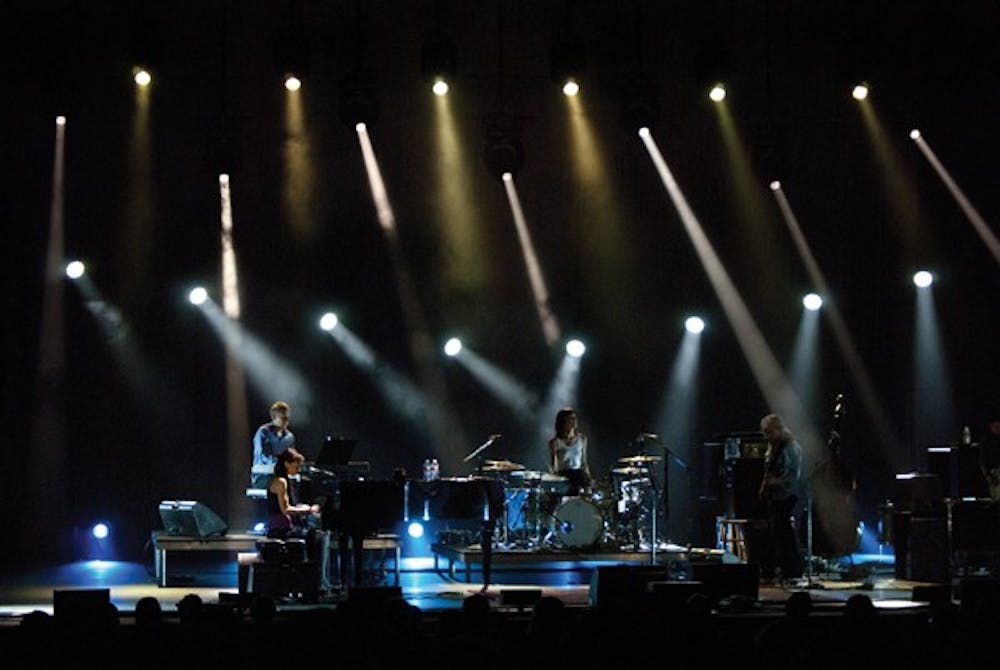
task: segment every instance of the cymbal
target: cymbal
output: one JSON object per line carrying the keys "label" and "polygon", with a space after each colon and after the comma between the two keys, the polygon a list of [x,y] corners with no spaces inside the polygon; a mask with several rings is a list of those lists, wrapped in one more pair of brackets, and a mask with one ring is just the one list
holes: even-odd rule
{"label": "cymbal", "polygon": [[543,472],[531,470],[518,470],[511,473],[512,477],[528,480],[541,480],[543,477]]}
{"label": "cymbal", "polygon": [[623,467],[612,469],[612,473],[619,475],[632,476],[642,474],[643,470],[639,468],[635,467]]}
{"label": "cymbal", "polygon": [[481,469],[487,471],[516,471],[523,470],[525,466],[506,460],[487,460],[486,463]]}
{"label": "cymbal", "polygon": [[662,460],[661,456],[649,455],[637,455],[627,457],[619,458],[618,461],[624,463],[645,463],[658,462]]}

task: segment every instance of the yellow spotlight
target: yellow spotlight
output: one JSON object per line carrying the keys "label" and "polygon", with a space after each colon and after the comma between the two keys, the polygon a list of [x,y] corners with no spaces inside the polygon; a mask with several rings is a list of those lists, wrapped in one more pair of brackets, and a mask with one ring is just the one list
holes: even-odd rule
{"label": "yellow spotlight", "polygon": [[869,91],[869,87],[865,84],[857,84],[853,89],[852,94],[853,98],[860,101],[866,99],[868,95]]}
{"label": "yellow spotlight", "polygon": [[448,93],[449,89],[449,85],[442,77],[437,77],[434,82],[432,87],[432,91],[438,96],[442,96]]}
{"label": "yellow spotlight", "polygon": [[568,78],[565,82],[562,88],[563,93],[567,96],[571,97],[575,96],[579,93],[580,87],[578,83],[572,78]]}
{"label": "yellow spotlight", "polygon": [[152,78],[150,73],[146,70],[142,68],[136,68],[134,75],[134,80],[137,85],[144,87],[150,85]]}
{"label": "yellow spotlight", "polygon": [[710,90],[709,97],[713,102],[720,102],[724,100],[726,96],[726,91],[725,87],[721,84],[717,84]]}
{"label": "yellow spotlight", "polygon": [[300,90],[302,83],[300,79],[293,75],[290,74],[285,77],[284,84],[285,88],[289,91],[296,91]]}
{"label": "yellow spotlight", "polygon": [[781,184],[780,181],[777,180],[770,182],[769,188],[774,192],[776,192],[781,188]]}

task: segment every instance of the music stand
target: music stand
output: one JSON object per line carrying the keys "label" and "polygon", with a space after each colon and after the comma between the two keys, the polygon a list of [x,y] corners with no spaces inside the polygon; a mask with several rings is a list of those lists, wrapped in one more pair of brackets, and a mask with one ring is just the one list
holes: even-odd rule
{"label": "music stand", "polygon": [[326,436],[315,462],[317,466],[323,466],[335,468],[347,466],[348,465],[356,447],[358,440],[350,438]]}

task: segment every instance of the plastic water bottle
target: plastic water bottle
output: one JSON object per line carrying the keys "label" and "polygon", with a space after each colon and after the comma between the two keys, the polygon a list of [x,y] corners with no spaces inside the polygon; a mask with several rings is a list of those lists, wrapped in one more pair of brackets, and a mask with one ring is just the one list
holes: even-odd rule
{"label": "plastic water bottle", "polygon": [[440,468],[439,463],[437,458],[431,460],[431,465],[430,463],[432,477],[430,478],[437,481],[440,477]]}
{"label": "plastic water bottle", "polygon": [[433,479],[433,474],[432,461],[429,459],[425,459],[423,462],[423,477],[424,481],[429,481]]}
{"label": "plastic water bottle", "polygon": [[961,443],[963,446],[967,446],[971,445],[971,432],[969,426],[963,426],[961,437]]}

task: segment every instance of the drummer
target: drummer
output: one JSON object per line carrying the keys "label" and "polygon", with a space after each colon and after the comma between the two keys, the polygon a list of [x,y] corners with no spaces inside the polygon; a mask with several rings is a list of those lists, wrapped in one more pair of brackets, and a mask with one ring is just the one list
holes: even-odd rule
{"label": "drummer", "polygon": [[558,410],[555,420],[555,436],[548,441],[549,456],[548,465],[551,474],[567,477],[569,486],[568,496],[576,496],[589,493],[592,480],[589,466],[587,449],[588,441],[586,436],[578,431],[577,415],[574,408],[566,406]]}

